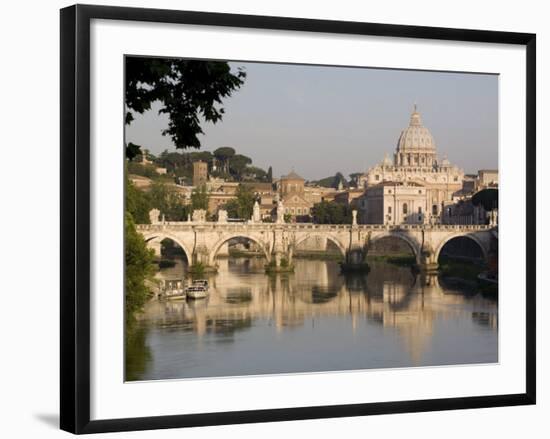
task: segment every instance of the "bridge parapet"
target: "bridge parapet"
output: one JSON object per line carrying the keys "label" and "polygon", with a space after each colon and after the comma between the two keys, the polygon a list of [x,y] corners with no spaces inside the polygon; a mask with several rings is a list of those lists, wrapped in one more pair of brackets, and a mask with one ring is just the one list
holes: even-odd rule
{"label": "bridge parapet", "polygon": [[407,224],[397,225],[371,224],[356,225],[340,224],[289,223],[284,224],[270,223],[236,222],[223,223],[215,222],[165,222],[156,224],[138,224],[137,229],[143,231],[174,230],[174,231],[189,230],[200,228],[207,228],[217,230],[231,230],[243,229],[266,230],[281,229],[299,231],[347,231],[351,230],[372,231],[446,231],[452,232],[490,230],[496,227],[489,225],[411,225]]}

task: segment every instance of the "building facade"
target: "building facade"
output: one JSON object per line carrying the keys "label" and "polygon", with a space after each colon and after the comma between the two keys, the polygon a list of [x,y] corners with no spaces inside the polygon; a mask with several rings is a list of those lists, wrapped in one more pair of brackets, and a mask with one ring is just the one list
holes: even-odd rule
{"label": "building facade", "polygon": [[194,161],[193,164],[193,186],[197,187],[206,184],[208,180],[208,163],[201,161]]}
{"label": "building facade", "polygon": [[293,171],[290,173],[280,178],[277,183],[277,190],[279,199],[283,202],[285,215],[290,215],[292,220],[309,220],[310,211],[314,204],[306,199],[305,190],[305,180]]}
{"label": "building facade", "polygon": [[393,224],[439,222],[446,206],[453,203],[463,187],[464,171],[453,165],[445,158],[440,160],[437,153],[436,144],[430,131],[423,125],[421,117],[415,106],[410,118],[409,126],[402,131],[392,160],[388,157],[359,177],[358,182],[365,190],[365,194],[357,200],[357,205],[364,210],[359,212],[359,218],[368,223],[389,223]]}

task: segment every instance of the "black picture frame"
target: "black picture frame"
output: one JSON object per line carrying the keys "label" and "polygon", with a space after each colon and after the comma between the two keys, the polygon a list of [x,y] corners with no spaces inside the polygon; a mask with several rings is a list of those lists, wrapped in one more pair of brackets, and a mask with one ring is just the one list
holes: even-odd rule
{"label": "black picture frame", "polygon": [[[536,182],[536,34],[336,21],[296,18],[259,16],[118,7],[75,5],[61,10],[60,30],[61,148],[61,275],[60,424],[62,429],[76,434],[152,429],[295,420],[331,417],[340,417],[536,404],[536,317],[535,313],[536,299]],[[526,159],[527,164],[526,219],[526,358],[525,393],[499,395],[375,403],[337,405],[215,413],[188,414],[120,419],[90,420],[90,132],[90,22],[94,19],[118,20],[299,31],[457,41],[511,44],[526,46]]]}

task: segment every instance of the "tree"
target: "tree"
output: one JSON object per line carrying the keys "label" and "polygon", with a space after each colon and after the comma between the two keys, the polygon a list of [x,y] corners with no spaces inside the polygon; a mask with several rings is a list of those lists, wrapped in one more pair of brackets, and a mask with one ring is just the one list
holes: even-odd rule
{"label": "tree", "polygon": [[262,169],[258,167],[254,166],[247,166],[243,172],[242,178],[247,177],[248,177],[256,181],[269,181],[267,175],[267,173]]}
{"label": "tree", "polygon": [[137,175],[149,178],[153,178],[158,177],[155,166],[148,164],[143,164],[130,161],[127,164],[127,169],[129,174]]}
{"label": "tree", "polygon": [[223,171],[226,173],[229,173],[229,159],[235,155],[235,149],[230,147],[220,147],[213,152],[214,155],[217,160],[222,163],[223,167]]}
{"label": "tree", "polygon": [[201,186],[194,189],[191,195],[191,202],[192,210],[197,210],[199,209],[208,210],[208,203],[209,197],[207,189],[205,185],[201,185]]}
{"label": "tree", "polygon": [[214,157],[212,153],[208,151],[200,151],[198,152],[192,152],[189,154],[191,161],[191,162],[200,161],[206,162],[210,166],[212,165],[213,157]]}
{"label": "tree", "polygon": [[248,165],[252,163],[252,159],[246,156],[240,154],[236,154],[229,159],[229,171],[236,181],[241,181]]}
{"label": "tree", "polygon": [[349,174],[350,182],[351,183],[352,183],[356,186],[358,186],[359,177],[364,174],[360,173],[362,172],[357,172]]}
{"label": "tree", "polygon": [[[168,128],[161,133],[165,135],[169,135],[177,148],[200,148],[201,144],[197,136],[204,133],[200,125],[200,120],[215,123],[222,119],[225,110],[222,105],[222,99],[228,97],[243,84],[246,74],[241,67],[233,74],[228,62],[190,60],[173,58],[156,58],[129,56],[126,60],[125,104],[127,109],[125,119],[126,124],[130,124],[134,118],[133,112],[141,114],[150,109],[153,102],[157,101],[161,103],[160,113],[169,115]],[[127,149],[127,157],[135,153],[135,147],[132,152]]]}
{"label": "tree", "polygon": [[254,194],[251,189],[239,184],[236,194],[236,198],[228,201],[225,206],[225,210],[226,209],[230,218],[237,218],[246,220],[251,218],[252,215],[255,198]]}
{"label": "tree", "polygon": [[339,186],[340,181],[344,187],[345,187],[349,186],[345,178],[341,172],[337,172],[334,176],[324,178],[320,180],[316,181],[314,181],[310,182],[319,186],[335,188],[337,189]]}
{"label": "tree", "polygon": [[486,211],[490,211],[498,208],[498,189],[492,188],[486,188],[488,189],[483,189],[472,196],[471,200],[473,205],[476,206],[481,205]]}
{"label": "tree", "polygon": [[314,223],[321,224],[350,224],[352,221],[352,210],[350,206],[340,203],[323,201],[320,203],[315,204],[311,210],[311,214],[313,218]]}
{"label": "tree", "polygon": [[159,181],[155,181],[152,185],[149,192],[150,207],[158,209],[162,215],[164,215],[166,220],[171,221],[184,221],[187,217],[189,211],[188,207],[184,205],[181,199],[177,193],[174,187]]}
{"label": "tree", "polygon": [[155,269],[153,264],[154,256],[153,250],[147,248],[145,241],[142,235],[137,232],[132,215],[126,211],[125,218],[125,269],[126,274],[125,279],[125,302],[126,318],[127,322],[132,319],[136,312],[140,312],[149,296],[149,291],[145,282],[153,276]]}
{"label": "tree", "polygon": [[149,212],[151,209],[151,204],[148,195],[142,191],[136,188],[134,184],[127,178],[126,181],[126,211],[131,214],[133,219],[139,224],[146,224],[150,223]]}
{"label": "tree", "polygon": [[272,168],[270,165],[267,172],[267,181],[271,183],[272,181],[273,183],[273,173]]}
{"label": "tree", "polygon": [[130,142],[126,145],[126,155],[127,159],[131,160],[140,155],[141,155],[141,146]]}
{"label": "tree", "polygon": [[334,188],[338,189],[341,183],[343,187],[347,187],[349,185],[348,184],[345,178],[341,172],[337,172],[334,177]]}

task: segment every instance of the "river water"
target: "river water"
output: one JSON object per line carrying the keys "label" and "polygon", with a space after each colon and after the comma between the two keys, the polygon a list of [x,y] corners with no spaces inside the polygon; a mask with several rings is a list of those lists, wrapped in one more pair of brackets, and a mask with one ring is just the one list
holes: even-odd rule
{"label": "river water", "polygon": [[[295,259],[295,273],[287,275],[265,275],[264,260],[259,258],[219,259],[219,273],[210,277],[210,296],[206,299],[194,301],[153,300],[148,303],[132,330],[126,350],[126,380],[144,380],[363,369],[498,362],[498,302],[493,298],[484,296],[474,287],[432,276],[428,277],[415,275],[409,268],[381,262],[372,263],[369,275],[341,275],[336,261]],[[158,275],[166,280],[184,277],[185,265],[178,259],[175,267],[162,270]]]}

